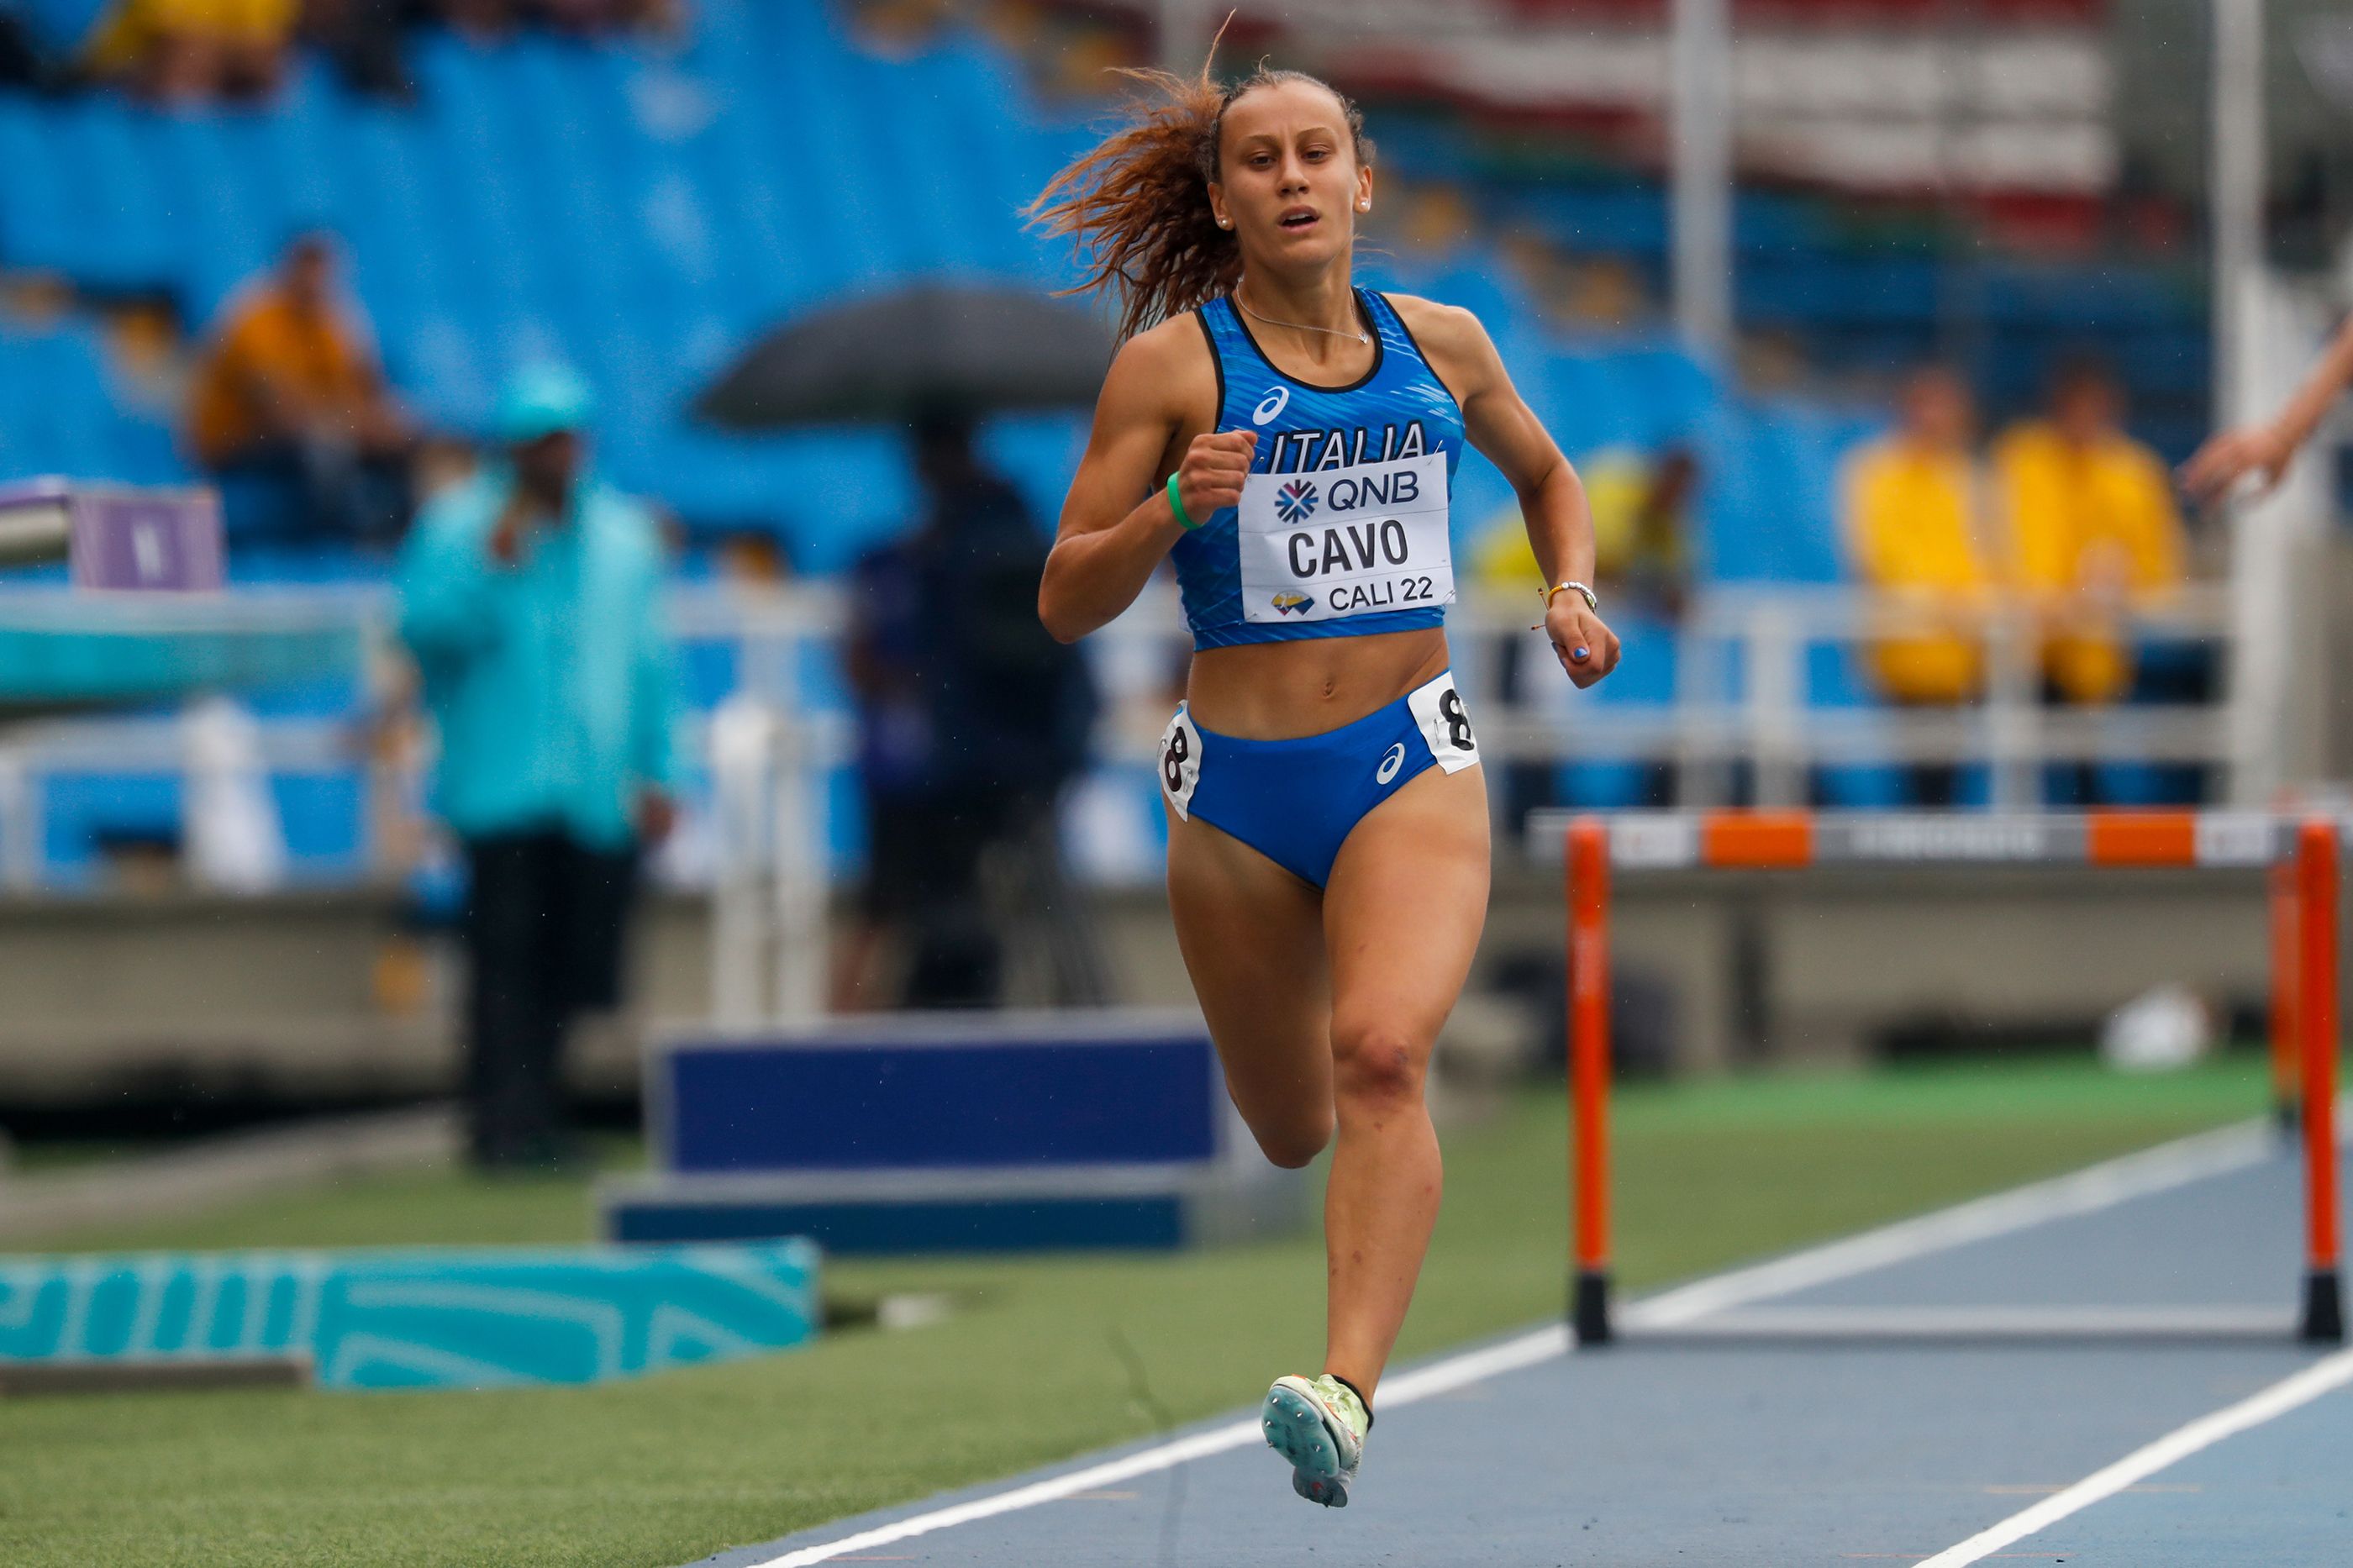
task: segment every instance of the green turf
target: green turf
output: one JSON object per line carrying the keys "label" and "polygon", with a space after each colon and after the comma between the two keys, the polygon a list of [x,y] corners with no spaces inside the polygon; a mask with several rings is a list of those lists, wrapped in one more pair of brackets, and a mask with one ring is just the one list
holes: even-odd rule
{"label": "green turf", "polygon": [[[1311,1235],[1202,1255],[831,1264],[828,1292],[851,1300],[913,1289],[952,1292],[959,1309],[947,1321],[913,1331],[844,1331],[807,1351],[590,1389],[400,1395],[269,1391],[0,1400],[0,1561],[9,1564],[660,1565],[1057,1459],[1153,1430],[1155,1405],[1180,1422],[1247,1405],[1273,1373],[1312,1365],[1320,1342],[1322,1254]],[[2179,1076],[2126,1080],[2075,1062],[1629,1089],[1618,1121],[1620,1271],[1629,1286],[1652,1285],[2073,1166],[2262,1109],[2263,1065],[2242,1057]],[[1519,1094],[1490,1122],[1449,1131],[1447,1205],[1399,1354],[1412,1357],[1558,1312],[1566,1209],[1564,1110],[1558,1091]],[[577,1239],[588,1222],[580,1183],[485,1183],[433,1173],[358,1182],[184,1223],[58,1238],[69,1247]],[[1143,1362],[1150,1401],[1132,1393],[1123,1343]]]}

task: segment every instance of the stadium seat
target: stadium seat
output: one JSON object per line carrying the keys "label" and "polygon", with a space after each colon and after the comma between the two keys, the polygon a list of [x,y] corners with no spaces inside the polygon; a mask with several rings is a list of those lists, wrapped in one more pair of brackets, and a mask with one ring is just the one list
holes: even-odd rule
{"label": "stadium seat", "polygon": [[[849,297],[923,277],[1075,281],[1074,258],[1022,226],[1018,212],[1092,135],[1091,116],[1039,99],[1013,54],[971,27],[950,26],[903,58],[868,52],[834,5],[702,0],[684,46],[600,46],[532,33],[485,45],[430,27],[413,37],[414,105],[356,99],[309,58],[266,109],[148,110],[107,96],[0,99],[0,267],[56,269],[95,291],[169,288],[199,326],[299,224],[327,223],[349,242],[353,280],[401,395],[430,423],[466,433],[484,429],[499,380],[520,362],[561,355],[581,365],[604,402],[601,461],[616,482],[661,499],[694,531],[776,530],[800,572],[832,573],[907,524],[918,505],[895,435],[882,431],[722,436],[691,421],[690,401],[734,353],[773,326]],[[1948,256],[1933,237],[1859,240],[1823,200],[1778,191],[1743,193],[1734,210],[1741,313],[1793,332],[1824,365],[1885,370],[1935,349],[1938,313],[1957,296],[1981,325],[1973,371],[2001,415],[2032,402],[2061,340],[2105,349],[2146,403],[2139,424],[2172,457],[2192,437],[2210,364],[2203,310],[2152,271]],[[1446,257],[1368,256],[1367,281],[1467,305],[1482,316],[1525,394],[1566,450],[1692,448],[1701,466],[1694,563],[1704,583],[1833,582],[1839,574],[1832,502],[1838,458],[1867,427],[1847,412],[1790,401],[1737,402],[1712,371],[1674,344],[1625,335],[1562,335],[1504,258],[1474,242]],[[97,333],[82,326],[0,334],[0,465],[152,482],[183,474],[167,426],[113,386]],[[1465,181],[1499,224],[1525,226],[1578,256],[1615,256],[1656,286],[1670,237],[1664,187],[1649,177],[1547,179],[1493,166],[1458,119],[1400,110],[1380,125],[1383,162],[1409,178]],[[1060,416],[1006,422],[987,433],[987,448],[1046,524],[1057,510],[1083,423]],[[1590,700],[1606,705],[1671,700],[1675,645],[1662,627],[1633,627],[1628,668]],[[265,557],[239,548],[239,581],[342,580],[381,574],[367,559]],[[1841,649],[1810,654],[1809,700],[1863,718],[1872,704]],[[1590,761],[1562,775],[1568,799],[1607,805],[1640,795],[1640,768]],[[288,784],[304,845],[339,844],[340,784]],[[1458,479],[1457,515],[1485,518],[1512,501],[1500,475],[1473,456]],[[1891,769],[1826,773],[1823,794],[1853,805],[1900,798]],[[711,701],[738,672],[714,652],[696,690]]]}

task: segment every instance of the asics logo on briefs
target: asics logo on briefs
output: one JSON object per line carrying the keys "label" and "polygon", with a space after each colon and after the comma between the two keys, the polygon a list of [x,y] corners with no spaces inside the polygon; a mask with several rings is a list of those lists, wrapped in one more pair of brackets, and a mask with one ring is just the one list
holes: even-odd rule
{"label": "asics logo on briefs", "polygon": [[1315,484],[1304,479],[1295,479],[1278,489],[1275,503],[1278,517],[1284,523],[1296,524],[1314,513],[1318,500],[1318,491]]}
{"label": "asics logo on briefs", "polygon": [[1274,595],[1270,601],[1272,607],[1282,614],[1298,613],[1303,615],[1314,607],[1315,601],[1314,596],[1286,591]]}
{"label": "asics logo on briefs", "polygon": [[1400,742],[1393,745],[1386,754],[1377,773],[1377,783],[1386,784],[1393,779],[1401,767],[1405,758],[1406,747]]}
{"label": "asics logo on briefs", "polygon": [[1281,415],[1287,405],[1289,397],[1289,388],[1278,385],[1254,408],[1251,416],[1253,425],[1263,426]]}

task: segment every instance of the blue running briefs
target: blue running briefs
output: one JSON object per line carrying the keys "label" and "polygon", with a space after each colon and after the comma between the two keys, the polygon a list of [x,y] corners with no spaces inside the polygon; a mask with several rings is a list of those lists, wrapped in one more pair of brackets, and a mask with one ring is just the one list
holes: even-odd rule
{"label": "blue running briefs", "polygon": [[1179,818],[1198,818],[1246,844],[1307,882],[1323,888],[1343,843],[1362,817],[1432,764],[1452,773],[1481,760],[1469,720],[1449,670],[1357,721],[1321,734],[1277,741],[1241,739],[1202,730],[1181,703],[1162,739],[1160,784]]}

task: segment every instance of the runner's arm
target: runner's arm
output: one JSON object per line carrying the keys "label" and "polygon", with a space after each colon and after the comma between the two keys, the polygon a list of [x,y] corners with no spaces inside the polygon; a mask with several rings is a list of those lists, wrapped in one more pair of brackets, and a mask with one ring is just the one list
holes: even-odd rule
{"label": "runner's arm", "polygon": [[2260,494],[2275,487],[2303,444],[2309,439],[2336,400],[2353,381],[2353,319],[2348,319],[2302,385],[2272,421],[2221,432],[2208,441],[2180,470],[2183,487],[2202,502],[2219,500],[2250,470],[2260,474]]}
{"label": "runner's arm", "polygon": [[[1071,484],[1039,589],[1039,615],[1049,632],[1062,642],[1072,642],[1113,620],[1134,602],[1182,531],[1164,489],[1159,466],[1192,401],[1207,406],[1215,397],[1205,346],[1189,355],[1181,332],[1200,336],[1197,326],[1179,318],[1128,341],[1116,355],[1100,395],[1087,448]],[[1197,524],[1237,499],[1256,437],[1235,434],[1198,437],[1185,456],[1178,483],[1187,513]]]}
{"label": "runner's arm", "polygon": [[[1595,563],[1594,531],[1583,486],[1575,470],[1514,385],[1489,335],[1472,311],[1405,297],[1395,301],[1408,316],[1408,324],[1462,410],[1466,437],[1497,467],[1514,489],[1546,587],[1568,580],[1591,584]],[[1545,623],[1567,673],[1579,687],[1590,685],[1615,668],[1620,654],[1619,638],[1574,591],[1551,596]]]}

